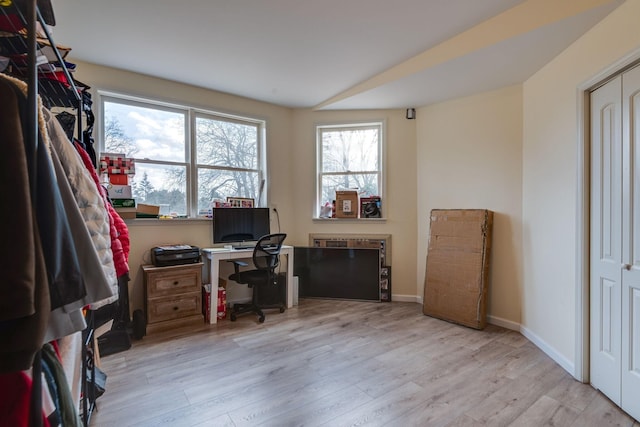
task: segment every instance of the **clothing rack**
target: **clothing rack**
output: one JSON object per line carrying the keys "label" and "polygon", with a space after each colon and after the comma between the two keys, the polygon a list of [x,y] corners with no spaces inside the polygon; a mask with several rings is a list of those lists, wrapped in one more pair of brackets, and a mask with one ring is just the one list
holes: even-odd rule
{"label": "clothing rack", "polygon": [[71,87],[71,91],[77,103],[76,107],[77,109],[77,138],[82,143],[83,134],[82,121],[82,113],[84,109],[83,97],[80,94],[74,80],[65,64],[65,61],[54,43],[50,33],[40,12],[36,7],[37,17],[42,24],[42,29],[50,43],[54,53],[64,73],[68,83]]}
{"label": "clothing rack", "polygon": [[95,370],[95,359],[90,366],[88,358],[89,356],[88,348],[91,348],[91,357],[95,356],[94,335],[94,317],[93,310],[89,310],[87,314],[87,326],[82,333],[82,351],[81,355],[82,359],[81,383],[82,397],[81,396],[82,411],[81,416],[83,424],[86,427],[89,425],[90,418],[95,408],[95,398],[90,400],[89,383],[87,379],[87,375],[89,372],[91,379],[91,383],[95,384],[96,377]]}
{"label": "clothing rack", "polygon": [[[23,136],[26,145],[32,148],[33,164],[36,164],[39,130],[39,113],[38,96],[42,87],[39,83],[38,58],[38,20],[51,48],[55,55],[70,88],[63,92],[64,96],[59,96],[61,102],[57,103],[63,106],[71,106],[77,108],[77,139],[83,143],[82,115],[85,108],[83,97],[80,93],[67,67],[63,58],[53,40],[38,6],[38,0],[16,0],[0,6],[0,11],[9,22],[8,14],[17,15],[23,23],[26,30],[26,42],[19,34],[20,30],[12,31],[23,46],[19,46],[16,52],[26,52],[26,66],[23,70],[23,78],[27,84],[27,111],[26,118],[28,125]],[[42,402],[42,348],[35,353],[32,368],[32,383],[29,412],[29,426],[41,427],[43,423]],[[94,407],[87,404],[87,373],[89,369],[87,358],[88,353],[87,346],[91,346],[93,351],[93,333],[92,326],[93,322],[89,318],[87,330],[83,331],[82,352],[82,375],[81,379],[82,397],[82,413],[81,417],[84,425],[88,426],[91,411]],[[37,199],[36,194],[37,168],[31,168],[30,173],[31,198],[33,210],[37,209],[36,203]],[[95,369],[91,373],[91,379],[95,382]],[[51,92],[61,94],[58,89]]]}
{"label": "clothing rack", "polygon": [[[27,103],[28,107],[27,120],[30,125],[28,134],[25,135],[26,143],[30,146],[37,148],[38,142],[38,106],[37,102],[38,86],[36,58],[36,17],[37,9],[36,0],[32,0],[27,2],[26,12],[27,16],[23,18],[26,23],[27,33],[27,61],[28,65],[27,70],[27,80],[28,88]],[[41,350],[38,350],[35,355],[32,370],[32,381],[30,415],[30,425],[37,427],[42,426],[42,397],[41,392],[42,384],[41,380],[42,374],[42,359]],[[32,204],[36,210],[36,177],[32,176],[31,185]],[[32,167],[34,176],[37,173],[37,169]],[[35,159],[37,150],[33,150],[33,154]]]}

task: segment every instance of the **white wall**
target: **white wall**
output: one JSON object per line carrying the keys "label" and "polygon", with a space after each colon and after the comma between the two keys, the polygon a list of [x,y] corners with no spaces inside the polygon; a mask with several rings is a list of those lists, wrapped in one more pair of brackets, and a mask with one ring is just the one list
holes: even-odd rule
{"label": "white wall", "polygon": [[[404,119],[404,110],[364,111],[338,111],[316,112],[309,110],[293,110],[253,100],[93,64],[78,62],[77,78],[92,86],[92,91],[105,90],[219,111],[263,119],[267,120],[267,151],[269,182],[268,194],[270,203],[278,206],[281,230],[288,233],[287,241],[289,245],[308,245],[309,233],[356,233],[392,235],[392,284],[394,296],[411,301],[417,301],[416,273],[416,192],[415,121]],[[313,221],[315,181],[315,140],[314,125],[318,123],[372,120],[381,119],[386,121],[387,152],[386,157],[388,177],[386,181],[387,197],[383,202],[383,211],[387,220],[383,222],[349,221],[344,223]],[[211,246],[211,226],[209,221],[186,221],[169,224],[129,220],[128,224],[131,235],[130,272],[131,310],[143,307],[143,281],[140,266],[150,261],[148,253],[149,249],[159,244],[186,243],[202,247]],[[94,94],[95,108],[98,112],[98,97]],[[277,230],[277,222],[272,220],[272,230]],[[99,131],[96,127],[96,142]]]}
{"label": "white wall", "polygon": [[[418,297],[416,283],[416,199],[415,120],[406,120],[404,110],[317,111],[303,109],[294,111],[292,138],[294,142],[292,147],[294,159],[293,170],[293,197],[291,201],[295,206],[296,217],[295,219],[296,241],[307,245],[309,233],[391,234],[392,270],[392,293],[395,300],[416,301]],[[334,221],[311,220],[315,210],[315,124],[361,122],[372,120],[386,120],[386,196],[382,203],[384,222],[360,220]]]}
{"label": "white wall", "polygon": [[[97,91],[104,90],[217,111],[263,119],[267,122],[267,154],[269,181],[268,196],[270,202],[278,204],[281,229],[287,232],[294,229],[295,206],[292,202],[292,168],[293,160],[291,146],[291,128],[292,110],[278,106],[188,85],[92,64],[77,61],[77,79],[92,87],[94,107],[97,119],[99,106]],[[212,243],[211,221],[198,220],[178,221],[170,224],[166,222],[127,220],[131,241],[131,250],[129,260],[131,281],[129,286],[131,298],[130,305],[131,310],[143,307],[143,279],[141,265],[150,263],[148,249],[161,244],[190,244],[202,247],[209,247]],[[97,126],[93,134],[96,141],[96,151],[99,131]],[[272,220],[272,230],[276,230],[276,222]],[[287,244],[294,244],[295,240],[288,240]]]}
{"label": "white wall", "polygon": [[573,372],[581,355],[576,352],[578,334],[576,320],[576,293],[583,285],[577,272],[583,263],[577,243],[581,236],[577,231],[582,213],[579,201],[581,182],[579,178],[583,148],[581,129],[582,112],[579,106],[580,89],[611,72],[634,57],[640,57],[640,0],[628,0],[526,82],[523,86],[524,93],[523,150],[523,237],[524,287],[522,315],[523,332],[546,351],[568,371]]}
{"label": "white wall", "polygon": [[418,202],[418,269],[417,273],[419,293],[423,295],[429,228],[430,213],[432,209],[487,209],[494,211],[494,225],[490,265],[490,284],[487,312],[492,323],[518,329],[522,300],[521,167],[522,149],[522,89],[519,85],[418,109],[417,150],[418,178],[417,194]]}

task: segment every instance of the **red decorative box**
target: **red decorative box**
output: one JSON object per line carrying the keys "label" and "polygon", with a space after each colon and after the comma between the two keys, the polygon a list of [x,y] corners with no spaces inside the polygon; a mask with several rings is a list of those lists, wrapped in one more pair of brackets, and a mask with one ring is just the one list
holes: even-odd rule
{"label": "red decorative box", "polygon": [[128,175],[124,174],[112,174],[114,175],[109,175],[109,182],[114,185],[128,185]]}
{"label": "red decorative box", "polygon": [[219,287],[218,290],[217,313],[217,318],[218,320],[225,319],[226,317],[226,289],[222,287]]}
{"label": "red decorative box", "polygon": [[135,174],[135,168],[134,159],[125,157],[123,154],[118,154],[104,153],[100,156],[99,167],[99,173],[101,174],[106,172],[109,176],[114,175],[123,174],[130,175]]}

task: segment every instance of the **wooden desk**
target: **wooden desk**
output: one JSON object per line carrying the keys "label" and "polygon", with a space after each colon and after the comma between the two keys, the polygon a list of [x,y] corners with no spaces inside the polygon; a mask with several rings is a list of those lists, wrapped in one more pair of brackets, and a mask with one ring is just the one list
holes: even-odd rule
{"label": "wooden desk", "polygon": [[[220,262],[232,259],[252,259],[253,248],[247,249],[206,248],[202,248],[203,260],[206,260],[206,265],[208,272],[208,280],[212,285],[212,303],[210,307],[210,323],[214,325],[217,321],[215,298],[217,294],[213,289],[217,289],[219,279],[220,267]],[[286,256],[286,271],[287,281],[286,292],[287,308],[293,307],[293,279],[294,251],[292,246],[282,246],[280,254]]]}

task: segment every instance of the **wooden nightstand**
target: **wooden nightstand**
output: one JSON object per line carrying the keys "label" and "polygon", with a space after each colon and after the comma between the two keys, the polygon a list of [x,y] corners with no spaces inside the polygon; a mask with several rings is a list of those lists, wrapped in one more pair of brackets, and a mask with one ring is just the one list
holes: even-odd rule
{"label": "wooden nightstand", "polygon": [[203,323],[203,318],[201,308],[202,299],[201,287],[202,267],[203,263],[199,263],[162,267],[147,265],[142,266],[144,274],[145,308],[147,319],[147,333],[174,328],[188,324]]}

